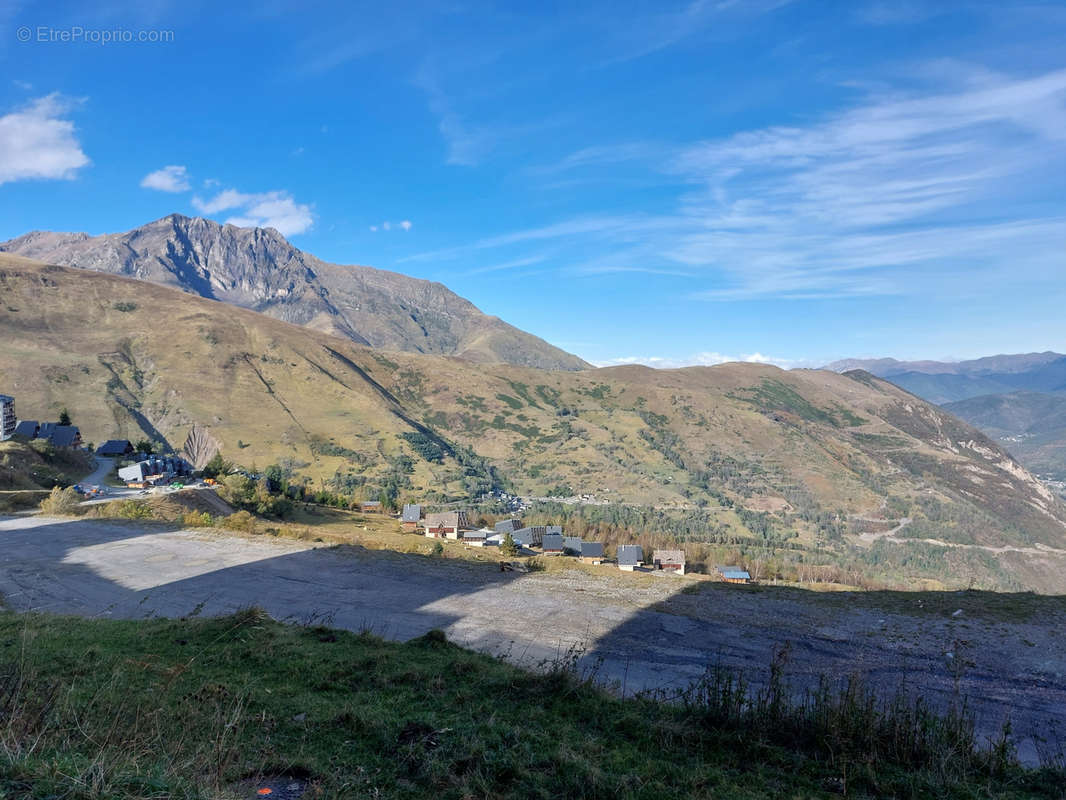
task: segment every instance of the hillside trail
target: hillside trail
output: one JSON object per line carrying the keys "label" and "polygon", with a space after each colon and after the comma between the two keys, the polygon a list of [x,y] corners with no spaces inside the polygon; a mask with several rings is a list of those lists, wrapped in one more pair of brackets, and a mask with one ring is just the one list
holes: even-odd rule
{"label": "hillside trail", "polygon": [[[858,535],[858,538],[865,543],[872,543],[880,539],[893,536],[898,533],[911,523],[912,519],[908,517],[904,517],[899,520],[896,526],[887,531],[877,532],[865,532]],[[850,519],[867,522],[883,523],[891,521],[882,519],[860,516],[854,516]]]}

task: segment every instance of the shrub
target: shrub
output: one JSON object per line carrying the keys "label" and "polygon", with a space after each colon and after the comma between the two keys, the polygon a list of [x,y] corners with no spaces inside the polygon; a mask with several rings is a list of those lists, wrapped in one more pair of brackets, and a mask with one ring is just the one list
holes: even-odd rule
{"label": "shrub", "polygon": [[182,518],[182,524],[187,527],[211,527],[216,523],[211,514],[205,511],[201,513],[195,512],[186,512]]}
{"label": "shrub", "polygon": [[82,498],[73,488],[64,488],[54,487],[48,497],[40,503],[40,510],[46,514],[72,515],[77,513],[81,510],[80,505]]}
{"label": "shrub", "polygon": [[444,554],[444,548],[441,542],[437,541],[431,549],[430,555],[436,557],[442,557]]}
{"label": "shrub", "polygon": [[154,518],[154,513],[148,505],[142,502],[134,500],[117,500],[102,504],[93,506],[90,515],[95,517],[106,518],[115,518],[133,520],[148,520]]}
{"label": "shrub", "polygon": [[123,519],[138,520],[145,520],[153,518],[154,515],[152,509],[146,504],[142,502],[134,500],[124,500],[117,503],[109,503],[108,506],[114,508],[115,515]]}
{"label": "shrub", "polygon": [[518,551],[518,546],[511,533],[508,532],[501,543],[500,548],[501,553],[509,557],[514,557]]}
{"label": "shrub", "polygon": [[440,463],[448,453],[438,440],[434,439],[422,432],[417,431],[413,432],[406,432],[401,435],[424,460],[432,462]]}
{"label": "shrub", "polygon": [[29,445],[31,449],[41,456],[48,460],[54,459],[57,455],[57,451],[54,445],[49,440],[43,439],[35,439],[30,441]]}
{"label": "shrub", "polygon": [[243,510],[228,516],[221,521],[221,525],[227,529],[249,533],[255,533],[257,520],[253,514]]}
{"label": "shrub", "polygon": [[113,307],[118,311],[126,313],[134,311],[138,308],[135,302],[122,301],[114,303]]}
{"label": "shrub", "polygon": [[202,471],[203,477],[216,478],[229,473],[232,469],[233,465],[225,460],[219,451],[205,466]]}

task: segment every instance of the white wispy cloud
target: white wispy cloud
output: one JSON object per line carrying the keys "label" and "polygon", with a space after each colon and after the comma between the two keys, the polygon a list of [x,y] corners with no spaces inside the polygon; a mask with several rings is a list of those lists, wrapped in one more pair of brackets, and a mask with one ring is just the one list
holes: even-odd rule
{"label": "white wispy cloud", "polygon": [[949,9],[948,4],[941,5],[936,3],[920,3],[913,0],[875,0],[875,2],[861,3],[856,3],[853,12],[854,17],[861,23],[871,25],[901,25],[921,22]]}
{"label": "white wispy cloud", "polygon": [[371,225],[369,227],[370,232],[376,232],[380,230],[387,232],[391,231],[394,226],[406,232],[410,231],[414,224],[409,220],[406,219],[396,223],[386,220],[380,223]]}
{"label": "white wispy cloud", "polygon": [[491,153],[498,141],[497,133],[491,127],[472,123],[455,109],[452,101],[442,88],[436,69],[427,63],[416,73],[414,84],[425,92],[430,112],[437,118],[439,131],[447,148],[446,163],[459,166],[475,166]]}
{"label": "white wispy cloud", "polygon": [[463,274],[469,275],[512,270],[541,263],[545,260],[545,256],[541,255],[530,256],[518,258],[486,265],[467,270]]}
{"label": "white wispy cloud", "polygon": [[[658,214],[592,214],[476,240],[465,245],[409,256],[407,260],[451,260],[491,251],[502,261],[523,258],[527,245],[547,243],[578,254],[596,253],[591,269],[580,255],[570,258],[571,270],[609,274],[623,268],[693,275],[688,295],[709,301],[764,297],[806,299],[978,291],[1004,281],[1049,282],[1062,272],[1066,214],[1046,198],[1066,189],[1066,69],[1017,78],[961,63],[937,62],[920,71],[914,66],[901,78],[871,82],[859,101],[799,125],[773,126],[673,148],[656,166],[663,186],[678,186],[674,209]],[[668,151],[660,144],[586,147],[544,169],[551,173],[580,175],[607,163],[615,173],[626,168],[649,169],[649,153]]]}
{"label": "white wispy cloud", "polygon": [[1025,183],[1055,163],[1062,167],[1066,127],[1066,70],[1014,81],[974,69],[970,82],[952,89],[915,95],[882,95],[807,127],[774,127],[695,145],[680,153],[671,168],[703,188],[686,196],[680,210],[693,224],[667,255],[676,262],[724,271],[731,280],[717,294],[804,296],[883,294],[928,287],[928,272],[967,269],[972,273],[1023,259],[1042,261],[1055,257],[1054,243],[1066,230],[1062,217],[1003,219],[1011,204],[989,211],[989,203],[1006,194],[1025,195]]}
{"label": "white wispy cloud", "polygon": [[169,165],[148,174],[141,181],[140,186],[144,188],[173,193],[185,192],[191,190],[187,168],[181,165]]}
{"label": "white wispy cloud", "polygon": [[225,223],[245,227],[269,227],[275,229],[284,236],[296,235],[308,231],[315,221],[311,205],[296,202],[289,192],[280,190],[258,193],[244,193],[234,189],[227,189],[206,200],[194,195],[192,205],[200,212],[206,214],[217,214],[224,211],[236,211],[234,215],[225,219]]}
{"label": "white wispy cloud", "polygon": [[667,48],[692,37],[704,35],[732,36],[732,27],[745,23],[753,17],[769,12],[788,4],[792,0],[747,0],[740,2],[733,0],[691,0],[678,9],[674,4],[654,3],[650,13],[627,13],[614,16],[600,23],[607,38],[606,45],[612,54],[604,64],[612,64],[636,59]]}
{"label": "white wispy cloud", "polygon": [[45,179],[74,179],[78,171],[90,163],[77,138],[74,123],[65,118],[78,102],[56,92],[34,100],[18,109],[0,117],[0,184],[22,180]]}
{"label": "white wispy cloud", "polygon": [[715,366],[721,364],[738,362],[767,364],[787,369],[799,366],[805,366],[806,362],[767,356],[758,352],[744,355],[731,355],[710,351],[704,351],[685,357],[633,356],[614,358],[594,363],[597,367],[605,367],[638,364],[659,369],[674,369],[695,366]]}

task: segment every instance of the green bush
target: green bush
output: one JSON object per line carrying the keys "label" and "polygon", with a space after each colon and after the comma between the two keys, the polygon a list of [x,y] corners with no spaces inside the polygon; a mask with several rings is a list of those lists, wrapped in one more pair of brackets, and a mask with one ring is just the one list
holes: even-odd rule
{"label": "green bush", "polygon": [[54,445],[49,440],[43,439],[34,439],[29,442],[29,447],[39,455],[46,459],[50,460],[56,457],[57,451]]}
{"label": "green bush", "polygon": [[140,501],[134,500],[119,500],[93,507],[93,516],[134,520],[148,520],[154,518],[154,513],[148,505]]}
{"label": "green bush", "polygon": [[182,524],[186,527],[211,527],[216,523],[214,518],[210,513],[206,512],[188,512],[183,515],[182,520]]}
{"label": "green bush", "polygon": [[508,532],[501,543],[500,548],[501,553],[509,557],[514,557],[518,552],[518,546],[511,533]]}
{"label": "green bush", "polygon": [[54,487],[48,497],[43,500],[40,505],[41,511],[46,514],[72,515],[78,513],[81,509],[80,504],[82,500],[81,496],[72,488],[64,488]]}
{"label": "green bush", "polygon": [[256,533],[257,520],[249,511],[241,510],[225,518],[221,521],[221,525],[227,529],[249,533]]}

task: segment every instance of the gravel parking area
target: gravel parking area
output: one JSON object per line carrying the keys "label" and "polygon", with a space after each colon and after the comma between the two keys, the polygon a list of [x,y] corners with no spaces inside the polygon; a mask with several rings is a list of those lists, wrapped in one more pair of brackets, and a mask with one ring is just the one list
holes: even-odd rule
{"label": "gravel parking area", "polygon": [[644,689],[677,690],[716,664],[742,669],[756,682],[766,671],[776,649],[788,644],[788,675],[797,687],[809,686],[822,674],[841,680],[856,673],[888,693],[904,685],[933,703],[946,704],[959,695],[967,697],[985,733],[993,735],[1009,715],[1024,759],[1034,763],[1039,748],[1031,733],[1054,740],[1053,724],[1066,716],[1066,653],[1062,615],[1051,613],[1013,622],[969,614],[932,616],[886,611],[864,603],[830,602],[801,593],[714,586],[697,593],[680,592],[691,580],[624,575],[606,566],[602,575],[579,571],[522,574],[498,572],[494,566],[351,547],[326,548],[303,542],[230,536],[213,532],[146,530],[129,523],[19,516],[0,520],[0,591],[11,608],[127,618],[229,613],[254,603],[279,619],[372,631],[389,638],[407,639],[440,627],[455,642],[532,666],[570,656],[627,694]]}

